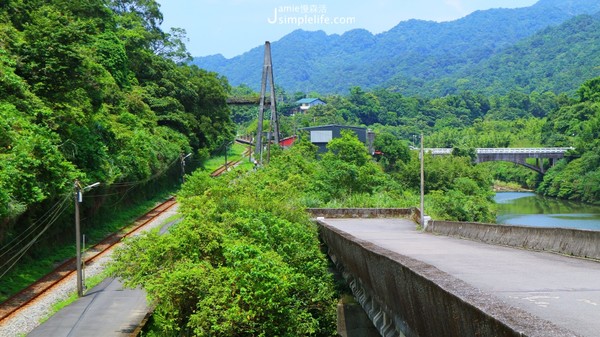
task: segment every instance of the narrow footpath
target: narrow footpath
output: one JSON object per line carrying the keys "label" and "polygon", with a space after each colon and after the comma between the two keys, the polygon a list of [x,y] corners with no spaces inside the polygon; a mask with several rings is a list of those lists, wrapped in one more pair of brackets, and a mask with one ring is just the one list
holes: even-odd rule
{"label": "narrow footpath", "polygon": [[33,330],[28,336],[33,337],[62,336],[92,337],[103,336],[130,336],[135,330],[150,310],[146,300],[146,293],[140,289],[125,289],[120,281],[113,278],[107,278],[76,301],[53,316],[47,321]]}
{"label": "narrow footpath", "polygon": [[[93,288],[88,290],[82,297],[65,307],[41,324],[40,321],[47,317],[54,304],[69,297],[76,289],[75,274],[56,286],[41,298],[22,309],[3,323],[0,327],[0,336],[41,336],[64,337],[68,336],[79,337],[113,337],[130,336],[132,331],[140,324],[150,310],[144,290],[125,288],[119,280],[108,278]],[[167,219],[177,214],[179,205],[176,204],[154,219],[137,232],[132,234],[134,236],[151,229],[158,228],[160,233],[164,233],[172,225],[176,223],[181,219],[166,223]],[[91,277],[102,272],[111,259],[111,252],[106,252],[104,256],[92,265],[86,268],[86,277]]]}

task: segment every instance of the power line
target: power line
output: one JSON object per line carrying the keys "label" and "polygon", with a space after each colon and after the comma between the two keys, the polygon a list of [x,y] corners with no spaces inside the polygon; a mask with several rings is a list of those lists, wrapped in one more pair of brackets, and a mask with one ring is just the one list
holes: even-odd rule
{"label": "power line", "polygon": [[169,163],[164,169],[149,177],[142,180],[130,182],[124,182],[116,183],[109,185],[112,187],[128,187],[132,186],[134,187],[138,185],[146,183],[159,177],[166,173],[179,159],[179,157],[177,157]]}
{"label": "power line", "polygon": [[[16,264],[42,235],[43,235],[68,207],[65,202],[70,199],[71,194],[67,193],[62,200],[57,202],[37,220],[31,224],[28,228],[13,238],[5,245],[0,250],[0,258],[4,257],[10,253],[14,254],[0,264],[0,270],[5,267],[8,266],[0,275],[1,279]],[[145,179],[138,181],[118,183],[110,185],[112,187],[127,187],[126,192],[111,193],[103,195],[97,195],[94,197],[117,195],[123,193],[123,197],[114,204],[119,203],[132,189],[139,185],[147,183],[163,175],[177,163],[180,158],[176,157],[164,169]],[[21,247],[22,244],[38,231],[42,227],[44,228],[31,239],[31,240]]]}
{"label": "power line", "polygon": [[66,201],[69,197],[68,193],[63,199],[58,201],[44,214],[38,219],[29,226],[29,227],[13,238],[0,249],[0,257],[1,257],[8,253],[14,246],[18,245],[26,239],[30,235],[36,232],[37,229],[41,227],[48,219],[53,217],[54,215],[59,209]]}
{"label": "power line", "polygon": [[48,220],[46,226],[30,241],[24,246],[15,254],[4,262],[0,267],[3,268],[9,264],[10,264],[2,274],[0,274],[0,278],[7,274],[14,266],[25,254],[35,243],[51,226],[60,216],[65,210],[69,206],[66,206],[66,201],[70,198],[66,197],[63,201],[60,206],[61,207],[56,209],[56,210]]}
{"label": "power line", "polygon": [[[115,205],[122,201],[129,192],[139,185],[147,183],[163,175],[170,169],[181,159],[177,157],[168,164],[164,169],[149,177],[140,181],[134,182],[116,183],[109,186],[114,187],[128,187],[123,193],[122,197],[114,203],[112,204]],[[119,194],[118,192],[114,194]]]}

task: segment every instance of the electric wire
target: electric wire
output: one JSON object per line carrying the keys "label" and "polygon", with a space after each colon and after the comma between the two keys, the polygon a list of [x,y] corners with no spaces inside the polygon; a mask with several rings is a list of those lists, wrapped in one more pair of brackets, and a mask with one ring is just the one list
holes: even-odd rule
{"label": "electric wire", "polygon": [[180,158],[178,157],[174,159],[165,167],[165,168],[151,176],[140,181],[124,182],[115,183],[110,185],[112,187],[126,187],[135,186],[146,183],[159,177],[166,173]]}
{"label": "electric wire", "polygon": [[[67,193],[62,200],[55,203],[44,215],[34,222],[25,230],[12,239],[9,243],[0,248],[0,258],[12,252],[38,230],[44,226],[44,228],[31,240],[10,257],[0,264],[0,271],[6,266],[10,264],[0,275],[0,279],[9,272],[14,266],[36,242],[64,212],[67,208],[66,204],[67,200],[71,197],[71,193]],[[127,187],[126,192],[118,192],[101,195],[94,195],[94,197],[103,196],[108,196],[117,195],[123,193],[123,197],[114,203],[118,204],[131,190],[140,185],[156,179],[164,174],[175,165],[180,158],[179,157],[172,160],[164,169],[145,179],[138,181],[118,183],[110,185],[112,187]]]}
{"label": "electric wire", "polygon": [[114,202],[113,206],[118,204],[125,198],[128,193],[138,186],[149,182],[165,174],[180,158],[176,158],[170,162],[164,169],[149,177],[143,180],[135,182],[116,183],[109,186],[114,187],[128,187],[123,193],[122,197]]}
{"label": "electric wire", "polygon": [[43,235],[68,207],[66,204],[68,198],[64,198],[62,203],[60,207],[52,216],[48,221],[45,227],[30,241],[15,254],[3,263],[0,268],[2,268],[10,264],[0,275],[0,279],[9,272],[14,266],[25,254],[35,243],[39,238]]}
{"label": "electric wire", "polygon": [[13,249],[22,242],[29,236],[36,232],[38,228],[42,227],[46,220],[52,217],[55,212],[61,207],[70,196],[70,194],[66,194],[62,199],[58,201],[45,213],[38,219],[34,222],[26,229],[13,238],[0,249],[0,258],[1,258]]}
{"label": "electric wire", "polygon": [[[33,245],[38,240],[41,235],[43,235],[60,216],[62,212],[59,213],[47,223],[43,230],[39,233],[30,241],[15,254],[5,262],[2,266],[3,267],[13,261],[11,265],[7,267],[5,271],[0,275],[0,279],[18,262]],[[67,208],[64,206],[63,211]]]}
{"label": "electric wire", "polygon": [[[48,221],[45,228],[39,233],[33,241],[37,240],[39,236],[39,234],[45,232],[49,227],[49,225],[53,224],[67,208],[65,205],[68,198],[64,198],[61,203],[59,208],[55,208],[55,210],[47,219]],[[28,237],[26,235],[24,238],[19,241],[19,243],[23,241]],[[7,261],[13,260],[14,256],[13,257],[8,259]],[[8,263],[7,262],[6,262],[0,266],[4,266]],[[7,250],[2,256],[6,254],[7,251],[8,252],[11,250]],[[22,250],[17,253],[17,254],[18,255]],[[29,246],[31,242],[27,244]],[[29,233],[33,233],[33,231]],[[15,246],[17,245],[12,245]]]}
{"label": "electric wire", "polygon": [[[10,251],[14,249],[14,247],[24,241],[30,235],[35,232],[38,228],[42,227],[47,218],[51,214],[56,210],[56,208],[63,204],[64,200],[55,203],[44,215],[34,222],[25,230],[12,239],[2,247],[0,247],[0,258],[7,254]],[[150,177],[143,180],[131,182],[119,183],[109,185],[112,187],[131,187],[124,192],[125,193],[126,194],[134,187],[148,182],[159,177],[165,173],[177,162],[177,158],[169,163],[164,169]],[[115,193],[100,194],[88,197],[89,196],[84,196],[85,198],[96,197],[102,197],[118,195],[124,193],[122,192],[113,192]],[[67,194],[64,198],[69,198],[71,194]]]}

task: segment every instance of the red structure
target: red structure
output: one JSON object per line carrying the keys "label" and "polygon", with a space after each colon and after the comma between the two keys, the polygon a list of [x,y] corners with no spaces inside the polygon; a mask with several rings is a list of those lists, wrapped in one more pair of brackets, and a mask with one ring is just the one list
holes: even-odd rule
{"label": "red structure", "polygon": [[297,140],[298,136],[294,135],[280,140],[279,143],[280,146],[284,148],[288,148],[292,146],[295,141]]}

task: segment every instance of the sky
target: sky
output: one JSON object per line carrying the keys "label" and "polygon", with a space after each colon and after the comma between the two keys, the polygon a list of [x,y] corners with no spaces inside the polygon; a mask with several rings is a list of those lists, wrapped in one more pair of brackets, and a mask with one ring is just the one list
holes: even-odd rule
{"label": "sky", "polygon": [[167,33],[171,27],[184,28],[187,33],[186,47],[193,57],[221,54],[228,58],[238,56],[255,47],[262,46],[265,41],[275,42],[296,29],[311,31],[323,30],[328,34],[342,34],[351,29],[362,28],[376,34],[389,30],[402,21],[417,19],[441,22],[458,19],[478,10],[494,8],[515,8],[531,6],[539,0],[350,0],[168,0],[155,0],[160,4],[164,20],[161,28]]}

